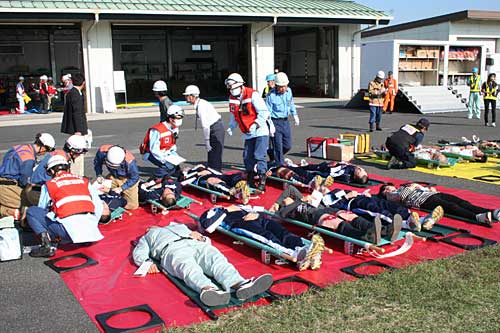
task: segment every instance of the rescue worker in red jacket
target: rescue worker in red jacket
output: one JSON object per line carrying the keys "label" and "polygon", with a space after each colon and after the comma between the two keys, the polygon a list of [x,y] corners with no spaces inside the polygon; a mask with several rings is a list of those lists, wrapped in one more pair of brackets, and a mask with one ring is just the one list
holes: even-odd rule
{"label": "rescue worker in red jacket", "polygon": [[27,211],[27,219],[30,226],[36,234],[40,237],[42,245],[29,254],[34,257],[52,257],[55,253],[55,249],[52,245],[52,241],[59,243],[83,243],[99,241],[104,238],[98,228],[98,223],[103,210],[103,205],[96,190],[90,185],[88,179],[69,173],[69,162],[62,155],[55,155],[47,162],[47,171],[53,178],[42,187],[40,199],[38,206],[29,207]]}
{"label": "rescue worker in red jacket", "polygon": [[126,209],[131,210],[139,208],[138,187],[140,178],[136,160],[132,153],[116,145],[102,145],[98,150],[94,159],[94,168],[97,178],[97,183],[102,183],[104,179],[102,176],[103,172],[103,164],[105,164],[110,174],[105,177],[112,180],[110,191],[123,196],[127,201]]}
{"label": "rescue worker in red jacket", "polygon": [[270,129],[271,124],[269,111],[264,101],[258,92],[251,88],[244,86],[244,81],[240,74],[234,72],[225,80],[225,84],[230,93],[229,100],[229,109],[231,116],[227,133],[232,136],[232,129],[239,127],[242,133],[245,141],[244,146],[243,158],[248,177],[248,183],[252,186],[256,173],[258,177],[258,190],[265,191],[267,164],[266,159],[269,142]]}
{"label": "rescue worker in red jacket", "polygon": [[184,110],[180,107],[176,105],[171,105],[167,111],[167,121],[161,122],[151,127],[146,134],[139,148],[141,154],[143,154],[143,160],[151,162],[158,167],[154,174],[155,178],[162,178],[166,176],[170,176],[179,171],[178,165],[182,159],[177,153],[176,141],[179,133],[179,128],[182,124],[184,116]]}
{"label": "rescue worker in red jacket", "polygon": [[5,155],[2,163],[0,166],[0,217],[13,216],[18,221],[22,216],[22,203],[26,200],[21,200],[29,190],[29,186],[36,161],[38,156],[44,154],[49,151],[53,151],[55,147],[55,141],[51,134],[45,133],[38,133],[33,144],[25,144],[17,145],[10,149]]}

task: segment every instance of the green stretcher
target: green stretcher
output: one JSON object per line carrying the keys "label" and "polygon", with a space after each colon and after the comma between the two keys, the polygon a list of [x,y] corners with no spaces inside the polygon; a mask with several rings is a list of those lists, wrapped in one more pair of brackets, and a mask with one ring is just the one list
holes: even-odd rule
{"label": "green stretcher", "polygon": [[[471,224],[492,228],[492,225],[488,224],[489,223],[477,222],[479,221],[469,219],[454,215],[450,214],[445,211],[444,217],[445,216],[454,219],[458,220]],[[417,208],[420,210],[424,212],[430,213],[432,211],[421,208]]]}
{"label": "green stretcher", "polygon": [[435,239],[435,237],[444,237],[454,233],[468,233],[469,231],[464,229],[456,228],[440,224],[434,224],[431,230],[422,230],[418,232],[413,232],[415,235],[429,239]]}
{"label": "green stretcher", "polygon": [[367,188],[373,186],[377,186],[383,184],[387,184],[385,183],[387,182],[374,179],[368,179],[368,182],[364,184],[362,184],[351,182],[347,182],[340,180],[335,179],[335,183],[348,185],[353,187],[362,188]]}
{"label": "green stretcher", "polygon": [[176,209],[180,209],[189,208],[191,204],[193,202],[197,203],[201,205],[202,203],[192,198],[185,196],[181,195],[179,199],[177,201],[175,205],[168,207],[165,206],[158,201],[153,200],[149,200],[147,201],[150,205],[152,213],[155,214],[160,210],[162,215],[166,215],[171,210]]}
{"label": "green stretcher", "polygon": [[[233,198],[232,197],[224,193],[203,187],[196,184],[191,183],[187,183],[183,186],[187,186],[200,191],[210,194],[210,199],[213,204],[215,204],[216,203],[218,198],[221,198],[226,200],[230,200]],[[256,194],[257,190],[253,188],[250,188],[250,194]]]}
{"label": "green stretcher", "polygon": [[[426,159],[416,158],[417,165],[424,166],[425,166],[430,169],[434,168],[438,169],[442,167],[447,168],[453,166],[458,161],[455,159],[446,159],[449,161],[446,163],[442,163],[441,161],[435,160],[430,160]],[[384,160],[389,160],[391,155],[388,151],[374,151],[375,154],[380,158]],[[451,157],[453,156],[448,156],[444,154],[447,157]]]}
{"label": "green stretcher", "polygon": [[99,222],[99,224],[104,225],[106,225],[110,223],[115,222],[118,220],[122,220],[124,214],[126,213],[130,215],[130,213],[122,207],[119,207],[117,208],[111,212],[110,217],[110,219],[106,222]]}
{"label": "green stretcher", "polygon": [[[215,306],[210,307],[203,303],[200,299],[199,293],[190,288],[180,279],[173,276],[169,274],[166,270],[162,269],[162,271],[175,286],[181,291],[189,297],[191,301],[197,305],[209,318],[216,321],[218,317],[215,311],[228,308],[235,307],[240,307],[247,303],[255,302],[263,298],[265,298],[273,302],[276,298],[269,293],[267,291],[261,294],[249,299],[243,300],[239,300],[232,292],[229,304]],[[218,285],[214,280],[213,283]]]}
{"label": "green stretcher", "polygon": [[[265,210],[264,212],[268,215],[307,229],[315,231],[322,234],[342,240],[346,242],[352,243],[369,250],[380,252],[384,252],[384,250],[378,246],[390,244],[390,241],[384,238],[382,240],[379,244],[374,244],[366,241],[345,236],[323,227],[309,224],[304,222],[293,219],[287,218],[283,218],[280,216],[269,211]],[[404,238],[407,232],[402,230],[398,236],[397,240]]]}

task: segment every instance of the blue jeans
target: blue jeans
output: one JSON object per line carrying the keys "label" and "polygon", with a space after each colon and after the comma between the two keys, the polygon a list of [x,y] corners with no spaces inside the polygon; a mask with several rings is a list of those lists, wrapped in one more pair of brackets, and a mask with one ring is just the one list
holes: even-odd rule
{"label": "blue jeans", "polygon": [[370,106],[370,116],[369,123],[371,124],[375,123],[379,124],[381,120],[382,111],[382,107],[380,106]]}
{"label": "blue jeans", "polygon": [[254,166],[257,165],[257,174],[265,174],[267,171],[267,164],[266,159],[267,151],[269,143],[269,136],[261,136],[245,140],[244,147],[243,158],[245,166],[246,171],[250,172],[254,172]]}
{"label": "blue jeans", "polygon": [[57,238],[61,238],[61,243],[72,243],[72,240],[61,223],[52,220],[47,217],[48,210],[37,206],[32,206],[27,209],[27,215],[26,215],[28,223],[35,233],[35,234],[39,235],[43,232],[47,232],[53,240]]}
{"label": "blue jeans", "polygon": [[292,143],[291,132],[290,125],[288,119],[272,119],[273,123],[275,127],[275,133],[273,138],[271,138],[272,143],[273,147],[273,155],[274,159],[278,165],[284,165],[284,155],[291,149]]}
{"label": "blue jeans", "polygon": [[176,166],[168,162],[162,163],[155,158],[151,153],[148,158],[148,162],[149,161],[158,167],[158,169],[154,172],[154,176],[157,178],[162,178],[166,176],[171,176],[176,170]]}

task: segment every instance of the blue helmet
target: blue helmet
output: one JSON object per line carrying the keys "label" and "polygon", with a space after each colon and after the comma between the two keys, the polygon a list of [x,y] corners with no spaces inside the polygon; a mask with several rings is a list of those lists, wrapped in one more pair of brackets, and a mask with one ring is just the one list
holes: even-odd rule
{"label": "blue helmet", "polygon": [[268,74],[266,77],[266,81],[274,81],[275,79],[275,74]]}
{"label": "blue helmet", "polygon": [[479,68],[476,67],[472,68],[472,73],[478,73],[478,69]]}

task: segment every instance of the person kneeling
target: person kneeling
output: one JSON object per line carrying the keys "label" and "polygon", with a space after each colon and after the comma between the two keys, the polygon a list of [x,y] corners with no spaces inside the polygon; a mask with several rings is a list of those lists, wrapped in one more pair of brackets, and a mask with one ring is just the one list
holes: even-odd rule
{"label": "person kneeling", "polygon": [[[145,235],[141,237],[133,251],[133,259],[136,265],[140,266],[146,261],[152,259],[157,260],[163,269],[171,275],[184,281],[187,286],[199,293],[201,301],[208,306],[215,306],[230,303],[230,289],[235,290],[237,299],[245,300],[260,294],[269,289],[273,282],[271,274],[265,274],[255,278],[246,279],[242,277],[236,269],[218,249],[210,244],[210,240],[199,233],[189,229],[186,225],[173,222],[164,227],[150,227]],[[160,273],[156,264],[152,264],[147,273]],[[224,289],[222,290],[208,277],[211,276]]]}
{"label": "person kneeling", "polygon": [[64,243],[84,243],[98,241],[104,238],[98,228],[98,223],[102,213],[103,205],[96,190],[89,184],[88,180],[70,173],[68,161],[63,156],[55,155],[47,162],[47,171],[53,178],[42,187],[38,206],[29,207],[27,211],[27,219],[28,223],[35,233],[40,237],[42,244],[38,249],[32,251],[30,255],[34,257],[50,257],[55,255],[55,249],[51,244],[52,240]]}

